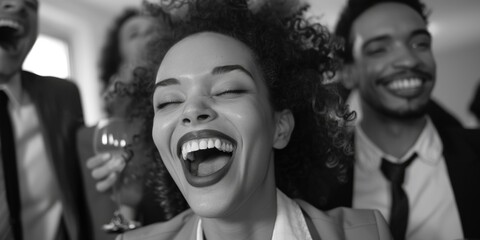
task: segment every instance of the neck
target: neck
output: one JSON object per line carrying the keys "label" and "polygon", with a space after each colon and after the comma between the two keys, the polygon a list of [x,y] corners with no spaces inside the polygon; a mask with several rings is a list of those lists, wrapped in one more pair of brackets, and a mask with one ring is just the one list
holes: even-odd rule
{"label": "neck", "polygon": [[[272,238],[273,231],[277,213],[277,205],[276,188],[266,187],[265,186],[275,186],[275,177],[267,177],[264,182],[241,206],[235,213],[223,218],[202,218],[202,227],[207,240],[220,240],[224,239],[239,240],[244,240],[248,239],[255,240],[263,240]],[[273,172],[273,165],[271,168]]]}
{"label": "neck", "polygon": [[8,84],[8,83],[20,78],[20,73],[19,71],[17,72],[12,75],[5,75],[0,73],[0,84]]}
{"label": "neck", "polygon": [[395,157],[399,158],[403,157],[414,144],[423,130],[427,122],[426,115],[415,119],[398,119],[386,116],[372,109],[366,108],[361,109],[364,110],[363,118],[360,122],[360,126],[369,139],[374,143],[384,152]]}

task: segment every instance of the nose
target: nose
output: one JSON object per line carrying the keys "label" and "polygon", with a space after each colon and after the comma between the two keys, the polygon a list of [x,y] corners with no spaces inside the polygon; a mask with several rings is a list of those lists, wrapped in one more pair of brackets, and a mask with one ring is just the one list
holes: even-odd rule
{"label": "nose", "polygon": [[408,69],[417,67],[420,63],[421,62],[419,57],[415,51],[415,49],[412,49],[407,46],[403,46],[397,51],[399,51],[397,56],[394,62],[394,66],[398,67],[399,68],[408,68]]}
{"label": "nose", "polygon": [[183,111],[181,120],[183,125],[188,126],[196,125],[209,122],[215,119],[218,115],[216,111],[211,107],[209,100],[204,97],[199,98],[191,99],[186,103]]}
{"label": "nose", "polygon": [[1,11],[10,12],[20,11],[24,6],[24,0],[1,0],[0,3],[0,9]]}

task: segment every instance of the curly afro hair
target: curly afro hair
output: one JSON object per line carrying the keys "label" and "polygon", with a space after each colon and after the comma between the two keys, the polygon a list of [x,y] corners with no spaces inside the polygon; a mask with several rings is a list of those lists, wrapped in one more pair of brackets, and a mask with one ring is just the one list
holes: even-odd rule
{"label": "curly afro hair", "polygon": [[353,61],[352,50],[352,44],[350,41],[350,34],[352,26],[357,18],[370,8],[376,5],[381,3],[392,2],[397,3],[404,4],[410,7],[415,11],[427,22],[429,13],[426,8],[424,4],[418,0],[349,0],[346,4],[342,11],[340,15],[334,31],[335,35],[341,38],[345,43],[345,47],[344,51],[340,51],[339,55],[346,63],[350,63]]}
{"label": "curly afro hair", "polygon": [[104,87],[108,86],[110,80],[118,71],[122,61],[122,58],[120,48],[120,31],[122,27],[128,20],[132,18],[140,15],[140,11],[136,9],[132,8],[127,8],[115,19],[107,34],[105,42],[103,46],[98,64],[100,73],[100,79],[102,82]]}
{"label": "curly afro hair", "polygon": [[[291,16],[280,15],[267,5],[253,14],[248,8],[247,1],[232,0],[216,1],[218,0],[184,1],[173,2],[175,7],[181,7],[182,3],[187,4],[188,10],[182,21],[173,23],[171,39],[162,38],[152,42],[150,46],[151,60],[151,67],[143,70],[136,82],[138,101],[143,101],[145,107],[136,109],[137,113],[145,118],[146,131],[151,131],[153,115],[152,93],[157,70],[168,49],[181,40],[193,34],[207,31],[219,33],[237,39],[251,48],[261,68],[269,91],[271,104],[275,110],[291,109],[295,119],[295,126],[288,146],[281,150],[275,150],[275,166],[277,186],[291,198],[301,198],[322,209],[327,202],[329,195],[340,184],[346,181],[346,169],[353,163],[352,134],[349,122],[355,117],[342,102],[335,84],[330,84],[339,63],[335,57],[335,53],[341,45],[331,37],[326,27],[318,23],[311,22],[304,17],[305,6]],[[166,177],[166,169],[160,161],[156,174],[159,181]],[[178,189],[170,188],[169,193],[173,199],[180,199]],[[164,6],[148,5],[152,12],[157,12]],[[164,200],[168,201],[169,196],[163,195]]]}

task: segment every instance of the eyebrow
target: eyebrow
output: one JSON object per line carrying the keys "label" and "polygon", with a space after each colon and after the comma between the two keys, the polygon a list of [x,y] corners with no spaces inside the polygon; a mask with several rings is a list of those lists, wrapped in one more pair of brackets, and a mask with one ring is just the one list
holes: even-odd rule
{"label": "eyebrow", "polygon": [[[216,67],[211,71],[212,75],[224,74],[233,71],[238,70],[245,73],[253,79],[253,75],[241,65],[227,65],[223,66],[220,66]],[[168,78],[155,83],[155,84],[154,88],[163,87],[180,84],[179,80],[175,78]]]}
{"label": "eyebrow", "polygon": [[413,31],[410,35],[410,37],[418,35],[425,35],[431,38],[432,37],[430,32],[428,30],[424,29],[420,29]]}
{"label": "eyebrow", "polygon": [[227,65],[223,66],[220,66],[216,67],[212,70],[212,74],[215,75],[222,74],[237,70],[243,72],[253,79],[253,75],[246,69],[243,66],[239,65]]}
{"label": "eyebrow", "polygon": [[179,80],[175,78],[168,78],[163,80],[162,80],[156,83],[155,84],[154,88],[163,87],[174,85],[176,85],[180,84]]}

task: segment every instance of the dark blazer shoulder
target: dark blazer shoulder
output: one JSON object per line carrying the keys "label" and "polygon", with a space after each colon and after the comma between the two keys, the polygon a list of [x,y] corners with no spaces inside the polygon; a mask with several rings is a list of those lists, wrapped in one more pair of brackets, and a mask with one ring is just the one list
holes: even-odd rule
{"label": "dark blazer shoulder", "polygon": [[24,89],[26,89],[29,94],[35,94],[48,95],[52,94],[57,95],[63,95],[68,96],[72,93],[76,95],[70,97],[75,97],[79,95],[78,93],[79,91],[75,83],[69,80],[59,78],[50,76],[41,76],[31,72],[26,71],[22,71],[21,80],[22,78],[22,85]]}
{"label": "dark blazer shoulder", "polygon": [[480,195],[477,191],[480,187],[480,129],[470,129],[450,127],[444,127],[436,126],[438,132],[442,141],[443,147],[443,153],[455,199],[461,220],[463,232],[466,238],[480,238],[480,228],[477,227],[480,220]]}

